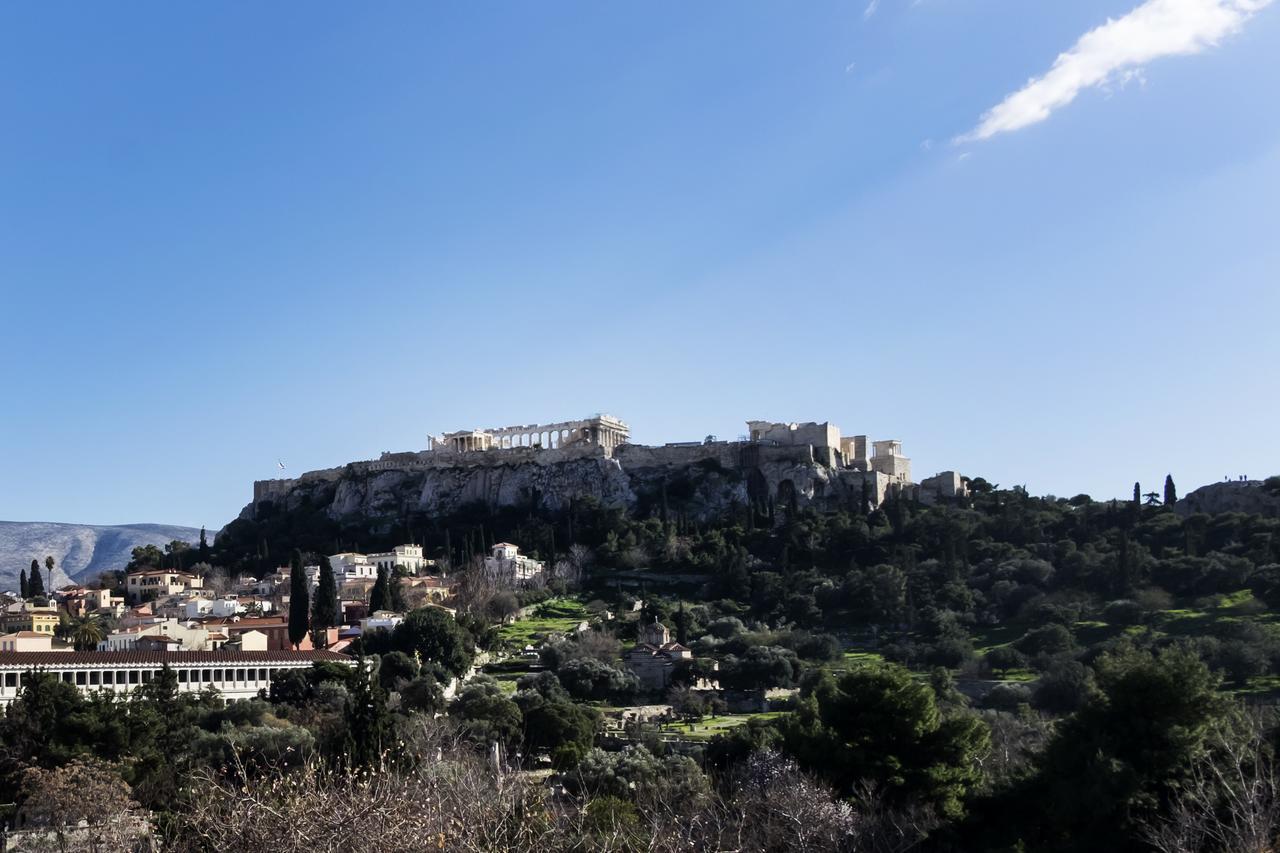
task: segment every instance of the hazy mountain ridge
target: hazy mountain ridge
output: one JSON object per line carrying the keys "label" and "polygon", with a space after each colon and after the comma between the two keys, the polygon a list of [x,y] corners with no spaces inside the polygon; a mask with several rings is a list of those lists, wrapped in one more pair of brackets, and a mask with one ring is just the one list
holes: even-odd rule
{"label": "hazy mountain ridge", "polygon": [[42,566],[46,556],[53,556],[56,562],[52,586],[92,576],[102,571],[124,568],[134,547],[150,544],[161,546],[176,539],[196,544],[199,538],[199,529],[161,524],[95,525],[48,522],[20,522],[0,521],[0,588],[17,589],[19,572],[29,566],[32,559],[40,559]]}

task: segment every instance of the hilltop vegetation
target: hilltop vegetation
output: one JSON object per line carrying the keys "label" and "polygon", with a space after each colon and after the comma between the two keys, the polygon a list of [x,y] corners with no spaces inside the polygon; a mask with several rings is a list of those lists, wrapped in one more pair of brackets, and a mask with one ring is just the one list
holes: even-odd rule
{"label": "hilltop vegetation", "polygon": [[[356,847],[398,846],[390,826],[418,824],[463,849],[1016,850],[1269,850],[1280,826],[1280,792],[1271,766],[1277,732],[1264,704],[1280,682],[1280,519],[1252,513],[1180,514],[1156,497],[1113,502],[1035,496],[974,480],[969,498],[930,508],[894,498],[870,512],[735,508],[714,522],[691,523],[671,500],[634,515],[581,500],[563,511],[470,509],[449,517],[340,526],[306,505],[235,522],[204,553],[209,572],[268,567],[298,543],[305,557],[417,539],[458,582],[455,621],[438,609],[416,610],[396,630],[364,636],[355,649],[366,659],[355,671],[326,665],[278,679],[261,701],[222,711],[211,697],[175,697],[160,683],[128,703],[84,700],[62,686],[37,683],[10,709],[4,741],[12,746],[1,782],[19,804],[39,795],[22,771],[32,764],[51,774],[88,755],[118,720],[167,720],[158,731],[169,760],[135,760],[156,750],[143,729],[120,731],[108,756],[138,805],[165,817],[181,849],[292,848],[289,833],[326,832],[321,802],[354,816]],[[692,652],[656,691],[630,670],[621,654],[655,620]],[[497,540],[512,541],[549,563],[544,585],[508,591],[485,579],[473,559]],[[442,778],[486,798],[484,810],[441,790]],[[205,782],[181,795],[165,781],[176,768]],[[645,723],[633,706],[669,704],[672,714]],[[550,799],[538,783],[553,771],[562,793]],[[246,801],[277,816],[257,823]],[[435,811],[402,800],[436,796]],[[289,785],[306,789],[307,801],[283,796]],[[543,819],[526,817],[535,802],[548,807]]]}

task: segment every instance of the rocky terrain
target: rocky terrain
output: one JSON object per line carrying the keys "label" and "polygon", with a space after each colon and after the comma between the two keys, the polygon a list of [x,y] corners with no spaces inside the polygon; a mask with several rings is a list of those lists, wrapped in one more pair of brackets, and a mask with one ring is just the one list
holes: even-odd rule
{"label": "rocky terrain", "polygon": [[17,590],[20,570],[28,568],[32,559],[39,559],[42,565],[46,556],[53,556],[56,562],[52,585],[46,578],[46,586],[54,586],[93,576],[99,572],[123,568],[129,560],[132,548],[149,544],[160,546],[175,540],[197,543],[200,532],[194,528],[153,524],[141,524],[110,526],[41,522],[20,522],[0,521],[0,588]]}
{"label": "rocky terrain", "polygon": [[1231,512],[1256,514],[1280,519],[1280,493],[1268,489],[1264,482],[1255,480],[1242,481],[1236,480],[1210,484],[1194,490],[1177,502],[1174,509],[1182,516],[1198,513],[1213,514]]}
{"label": "rocky terrain", "polygon": [[550,453],[521,458],[499,457],[448,465],[378,469],[351,467],[307,474],[293,481],[269,481],[270,491],[243,509],[240,518],[252,519],[260,505],[270,502],[275,510],[292,511],[306,506],[321,510],[332,520],[395,518],[411,513],[449,514],[464,506],[480,504],[490,508],[533,506],[553,512],[567,507],[571,501],[590,498],[606,506],[633,509],[662,504],[691,518],[716,517],[733,505],[787,501],[800,505],[854,500],[861,493],[862,473],[837,468],[816,459],[810,447],[764,448],[744,457],[739,446],[672,448],[622,448],[614,456],[589,455],[545,461]]}

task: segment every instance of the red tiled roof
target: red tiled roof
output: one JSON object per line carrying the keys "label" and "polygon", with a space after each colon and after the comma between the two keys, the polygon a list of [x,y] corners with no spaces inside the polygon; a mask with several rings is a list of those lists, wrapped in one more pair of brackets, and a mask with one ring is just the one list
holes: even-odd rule
{"label": "red tiled roof", "polygon": [[352,660],[348,656],[325,650],[291,651],[219,651],[126,651],[54,652],[18,652],[0,651],[0,667],[18,667],[135,664],[176,665],[220,664],[224,665],[306,661],[313,662],[346,662]]}

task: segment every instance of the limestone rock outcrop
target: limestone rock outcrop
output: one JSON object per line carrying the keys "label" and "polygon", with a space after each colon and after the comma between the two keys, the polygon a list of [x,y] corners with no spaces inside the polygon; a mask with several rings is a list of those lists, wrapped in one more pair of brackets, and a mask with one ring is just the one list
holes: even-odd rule
{"label": "limestone rock outcrop", "polygon": [[866,493],[874,506],[881,499],[886,483],[882,475],[845,468],[808,446],[774,447],[737,442],[658,447],[624,446],[608,452],[597,447],[558,451],[459,454],[443,457],[418,453],[308,473],[296,479],[256,482],[254,500],[240,515],[251,519],[266,502],[290,511],[306,505],[321,509],[335,521],[400,517],[410,512],[445,516],[467,505],[482,504],[491,508],[528,506],[551,511],[565,509],[574,499],[591,498],[606,506],[632,509],[664,502],[690,517],[707,518],[753,502],[759,506],[802,507],[810,504],[851,506]]}
{"label": "limestone rock outcrop", "polygon": [[1244,481],[1236,480],[1205,485],[1189,493],[1176,503],[1175,510],[1178,514],[1185,516],[1197,513],[1212,514],[1234,512],[1256,514],[1280,519],[1280,494],[1266,490],[1263,481],[1251,480]]}

